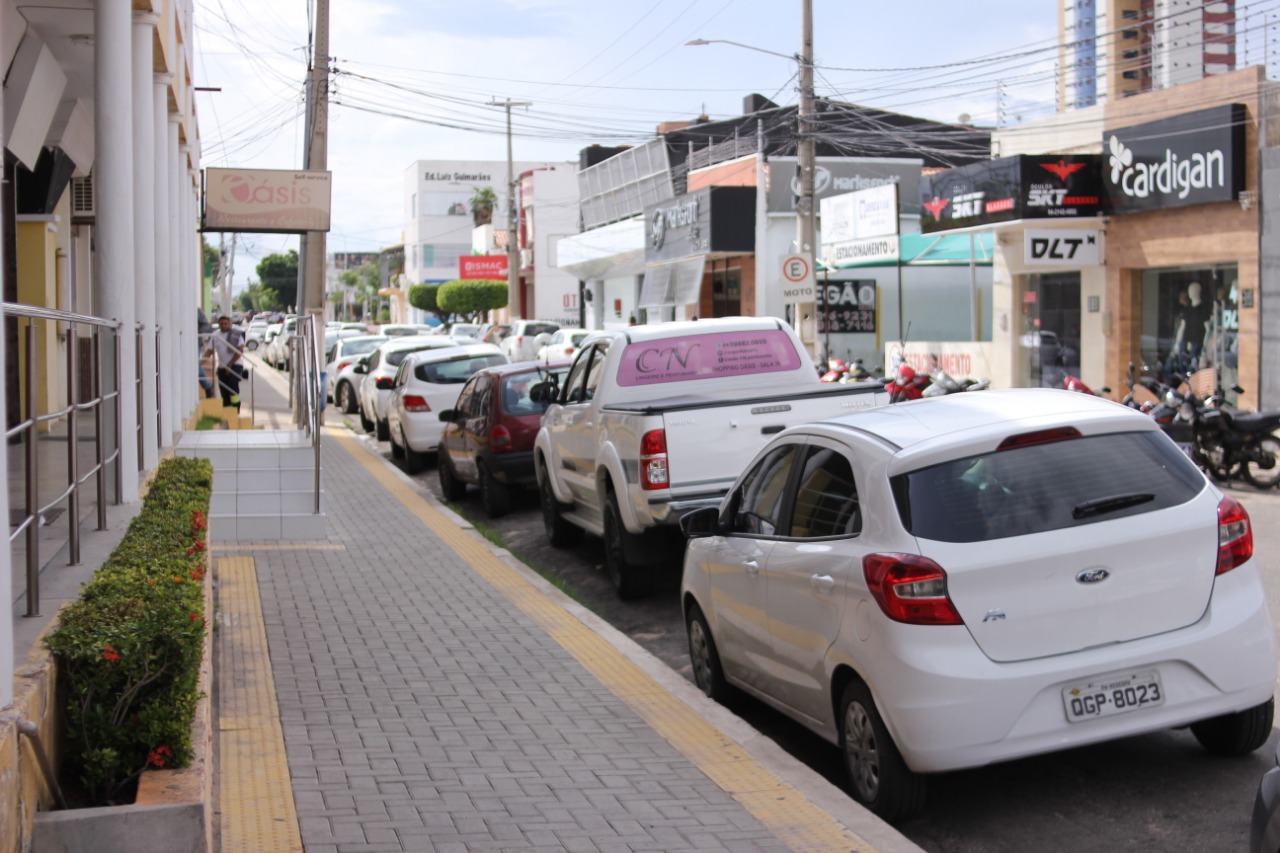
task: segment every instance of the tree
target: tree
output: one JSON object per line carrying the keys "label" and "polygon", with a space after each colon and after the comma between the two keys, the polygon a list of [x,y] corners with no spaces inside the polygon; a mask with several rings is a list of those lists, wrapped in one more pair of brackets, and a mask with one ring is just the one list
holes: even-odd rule
{"label": "tree", "polygon": [[497,196],[491,187],[473,187],[473,193],[469,201],[469,205],[474,225],[478,227],[484,225],[491,224],[493,212],[497,202]]}
{"label": "tree", "polygon": [[263,287],[274,293],[276,304],[281,307],[293,306],[296,311],[298,304],[297,298],[299,257],[296,250],[290,249],[286,255],[274,254],[265,256],[256,267],[256,272]]}
{"label": "tree", "polygon": [[216,279],[219,271],[221,256],[219,250],[211,246],[203,236],[201,236],[204,265],[204,276],[211,278]]}
{"label": "tree", "polygon": [[462,315],[472,322],[477,322],[484,312],[506,306],[508,302],[507,283],[502,281],[476,280],[453,280],[440,285],[437,295],[437,301],[440,309],[449,313]]}
{"label": "tree", "polygon": [[441,286],[440,284],[415,284],[410,287],[408,293],[409,304],[413,307],[430,313],[437,317],[442,323],[447,323],[449,315],[447,311],[443,310],[438,303],[438,292]]}
{"label": "tree", "polygon": [[245,311],[252,311],[256,313],[281,309],[283,305],[275,301],[276,297],[274,291],[265,290],[259,282],[251,282],[246,289],[237,296],[233,303]]}

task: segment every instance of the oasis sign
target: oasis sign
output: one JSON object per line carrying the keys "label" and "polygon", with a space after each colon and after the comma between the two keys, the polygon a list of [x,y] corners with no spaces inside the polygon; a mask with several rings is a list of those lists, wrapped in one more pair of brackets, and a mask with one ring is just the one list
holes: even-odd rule
{"label": "oasis sign", "polygon": [[1135,126],[1108,130],[1104,134],[1105,161],[1102,175],[1112,210],[1117,214],[1235,200],[1244,184],[1246,108],[1241,104],[1227,104]]}

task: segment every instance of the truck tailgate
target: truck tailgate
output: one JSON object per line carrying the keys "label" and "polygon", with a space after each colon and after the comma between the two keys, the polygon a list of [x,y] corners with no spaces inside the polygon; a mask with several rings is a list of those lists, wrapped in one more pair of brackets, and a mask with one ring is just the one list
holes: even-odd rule
{"label": "truck tailgate", "polygon": [[754,456],[774,435],[791,426],[832,417],[886,403],[888,398],[880,386],[833,385],[801,393],[786,390],[773,394],[765,393],[747,400],[704,402],[699,406],[681,400],[663,411],[672,498],[684,498],[711,493],[724,493]]}

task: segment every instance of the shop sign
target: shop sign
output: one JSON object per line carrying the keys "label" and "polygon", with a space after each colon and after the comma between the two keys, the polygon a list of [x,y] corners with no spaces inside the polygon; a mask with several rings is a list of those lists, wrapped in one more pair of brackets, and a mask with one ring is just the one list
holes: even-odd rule
{"label": "shop sign", "polygon": [[821,199],[820,206],[822,244],[840,243],[898,233],[899,224],[897,184],[886,184],[881,186]]}
{"label": "shop sign", "polygon": [[210,168],[205,173],[203,229],[207,231],[223,231],[277,233],[300,233],[310,231],[329,231],[330,224],[331,173],[327,171],[304,171]]}
{"label": "shop sign", "polygon": [[[902,215],[914,215],[919,213],[919,187],[923,161],[916,159],[846,158],[818,158],[815,170],[814,199],[819,202],[826,197],[854,192],[892,184],[898,187]],[[771,157],[768,162],[768,187],[766,201],[768,212],[794,213],[800,190],[795,157]]]}
{"label": "shop sign", "polygon": [[979,379],[991,376],[991,342],[895,342],[888,342],[885,347],[885,367],[887,375],[893,375],[902,364],[907,364],[918,372],[932,373],[940,368],[953,378],[959,380],[967,378]]}
{"label": "shop sign", "polygon": [[875,333],[876,327],[877,286],[874,280],[824,282],[818,287],[820,307],[818,315],[818,333]]}
{"label": "shop sign", "polygon": [[508,257],[504,255],[480,256],[459,256],[459,278],[466,280],[500,280],[504,281],[508,279]]}
{"label": "shop sign", "polygon": [[1029,266],[1079,267],[1096,266],[1102,264],[1101,237],[1099,230],[1051,229],[1025,229],[1024,234],[1024,263]]}
{"label": "shop sign", "polygon": [[899,238],[897,234],[832,244],[824,244],[823,249],[823,262],[828,267],[835,268],[849,265],[853,263],[864,264],[895,261],[900,257]]}
{"label": "shop sign", "polygon": [[755,187],[713,187],[680,196],[645,208],[645,264],[661,263],[711,252],[749,252],[754,250],[755,202]]}
{"label": "shop sign", "polygon": [[1021,155],[977,163],[944,171],[921,179],[921,230],[926,233],[1025,219],[1048,219],[1095,216],[1104,213],[1100,155]]}
{"label": "shop sign", "polygon": [[1243,104],[1227,104],[1135,126],[1109,130],[1103,135],[1107,161],[1104,171],[1105,188],[1114,213],[1125,213],[1235,200],[1244,184],[1246,110]]}

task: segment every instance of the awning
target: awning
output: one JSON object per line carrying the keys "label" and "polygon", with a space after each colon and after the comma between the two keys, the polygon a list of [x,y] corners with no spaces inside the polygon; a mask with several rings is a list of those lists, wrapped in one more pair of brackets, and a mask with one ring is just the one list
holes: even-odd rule
{"label": "awning", "polygon": [[686,305],[698,303],[700,297],[704,266],[706,258],[702,254],[690,258],[646,268],[638,306],[644,308]]}
{"label": "awning", "polygon": [[[900,263],[905,266],[944,265],[967,266],[971,263],[980,266],[991,266],[993,256],[994,234],[989,231],[970,234],[904,234],[899,236]],[[891,267],[896,265],[896,261],[879,259],[870,261],[839,260],[826,268],[837,269],[864,267]]]}
{"label": "awning", "polygon": [[560,239],[556,245],[557,268],[582,280],[612,278],[638,274],[644,270],[644,223],[642,219],[632,219]]}

